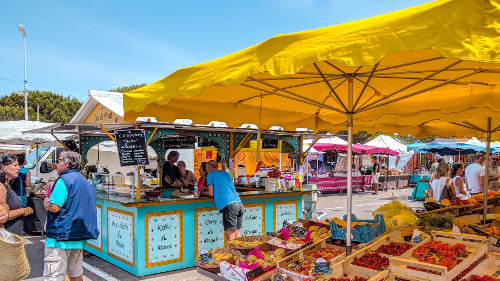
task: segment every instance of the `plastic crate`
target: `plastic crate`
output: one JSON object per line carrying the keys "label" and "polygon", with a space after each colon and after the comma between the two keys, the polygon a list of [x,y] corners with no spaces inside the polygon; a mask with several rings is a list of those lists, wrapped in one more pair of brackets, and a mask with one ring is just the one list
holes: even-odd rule
{"label": "plastic crate", "polygon": [[[351,216],[351,221],[358,222],[375,223],[376,225],[372,227],[368,224],[364,225],[357,225],[356,228],[351,230],[352,237],[351,238],[352,241],[363,242],[363,243],[368,242],[379,236],[386,231],[385,221],[384,223],[383,215],[376,215],[375,220],[358,220],[353,213]],[[332,238],[337,239],[346,240],[346,236],[347,228],[339,228],[334,222],[330,222],[330,226]],[[343,220],[346,221],[346,216],[344,216]]]}

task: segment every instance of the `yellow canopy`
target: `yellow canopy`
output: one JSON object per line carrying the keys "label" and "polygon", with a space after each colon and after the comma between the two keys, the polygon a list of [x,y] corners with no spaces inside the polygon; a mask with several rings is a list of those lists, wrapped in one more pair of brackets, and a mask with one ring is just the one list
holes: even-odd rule
{"label": "yellow canopy", "polygon": [[[476,85],[494,86],[500,82],[499,54],[500,46],[500,23],[499,0],[441,0],[375,17],[318,29],[276,36],[257,45],[224,57],[198,65],[181,69],[158,81],[124,95],[125,120],[134,120],[140,116],[154,116],[160,121],[171,122],[179,118],[188,118],[197,123],[207,123],[214,120],[224,121],[230,126],[238,127],[243,123],[260,124],[261,129],[277,125],[289,130],[301,127],[322,131],[335,132],[346,129],[347,113],[354,113],[354,127],[359,130],[382,131],[366,121],[390,109],[393,123],[403,125],[417,125],[433,119],[446,117],[427,110],[437,95],[429,91],[444,90],[463,90]],[[498,111],[480,107],[490,105],[476,99],[474,91],[467,99],[456,100],[455,105],[462,109],[474,102],[480,105],[476,108],[483,113],[493,114]],[[409,108],[398,105],[404,98],[419,105]]]}

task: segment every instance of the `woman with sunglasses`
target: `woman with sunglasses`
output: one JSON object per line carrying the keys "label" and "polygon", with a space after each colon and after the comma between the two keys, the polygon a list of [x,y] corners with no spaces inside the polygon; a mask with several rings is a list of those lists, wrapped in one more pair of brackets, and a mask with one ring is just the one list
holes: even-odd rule
{"label": "woman with sunglasses", "polygon": [[17,196],[14,190],[10,187],[9,182],[18,176],[20,167],[16,156],[8,154],[4,154],[1,158],[0,181],[0,204],[8,213],[8,219],[4,224],[5,229],[12,233],[19,235],[22,235],[23,231],[23,220],[22,216],[27,216],[33,213],[32,207],[23,208],[20,200]]}

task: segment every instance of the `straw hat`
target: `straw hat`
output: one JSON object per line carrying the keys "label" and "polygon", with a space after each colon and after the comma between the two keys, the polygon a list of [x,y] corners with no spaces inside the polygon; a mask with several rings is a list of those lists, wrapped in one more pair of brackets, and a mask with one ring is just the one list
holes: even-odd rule
{"label": "straw hat", "polygon": [[0,280],[7,281],[17,281],[26,278],[29,274],[30,270],[30,266],[27,259],[22,238],[14,234],[12,234],[17,242],[8,242],[0,238],[0,252],[2,255],[0,262]]}

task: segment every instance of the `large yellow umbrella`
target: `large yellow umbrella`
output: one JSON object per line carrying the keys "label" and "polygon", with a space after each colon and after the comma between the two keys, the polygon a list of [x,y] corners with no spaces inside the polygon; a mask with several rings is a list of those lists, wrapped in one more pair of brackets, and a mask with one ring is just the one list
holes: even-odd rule
{"label": "large yellow umbrella", "polygon": [[[458,90],[477,85],[495,87],[500,81],[500,10],[500,0],[439,0],[433,2],[371,18],[318,29],[276,36],[249,48],[212,61],[179,70],[156,82],[124,95],[125,120],[133,120],[140,116],[154,116],[160,121],[171,122],[178,118],[188,118],[198,123],[207,123],[213,120],[223,120],[230,126],[238,126],[244,123],[256,123],[261,129],[277,125],[292,130],[298,127],[305,127],[319,131],[331,131],[348,130],[348,143],[352,144],[353,123],[359,129],[376,130],[374,116],[393,107],[394,128],[411,124],[416,125],[434,119],[449,121],[452,116],[433,111],[426,114],[426,105],[431,103],[436,95],[423,93],[439,90]],[[413,116],[405,115],[408,109],[397,105],[405,99],[412,100],[422,99],[421,108],[414,108],[420,114]],[[348,230],[351,223],[350,218],[352,193],[348,187]],[[487,107],[483,100],[484,112],[493,115],[496,111]],[[475,99],[473,95],[461,102],[466,105]],[[350,250],[350,235],[347,234],[347,245]],[[348,185],[352,185],[349,170]]]}

